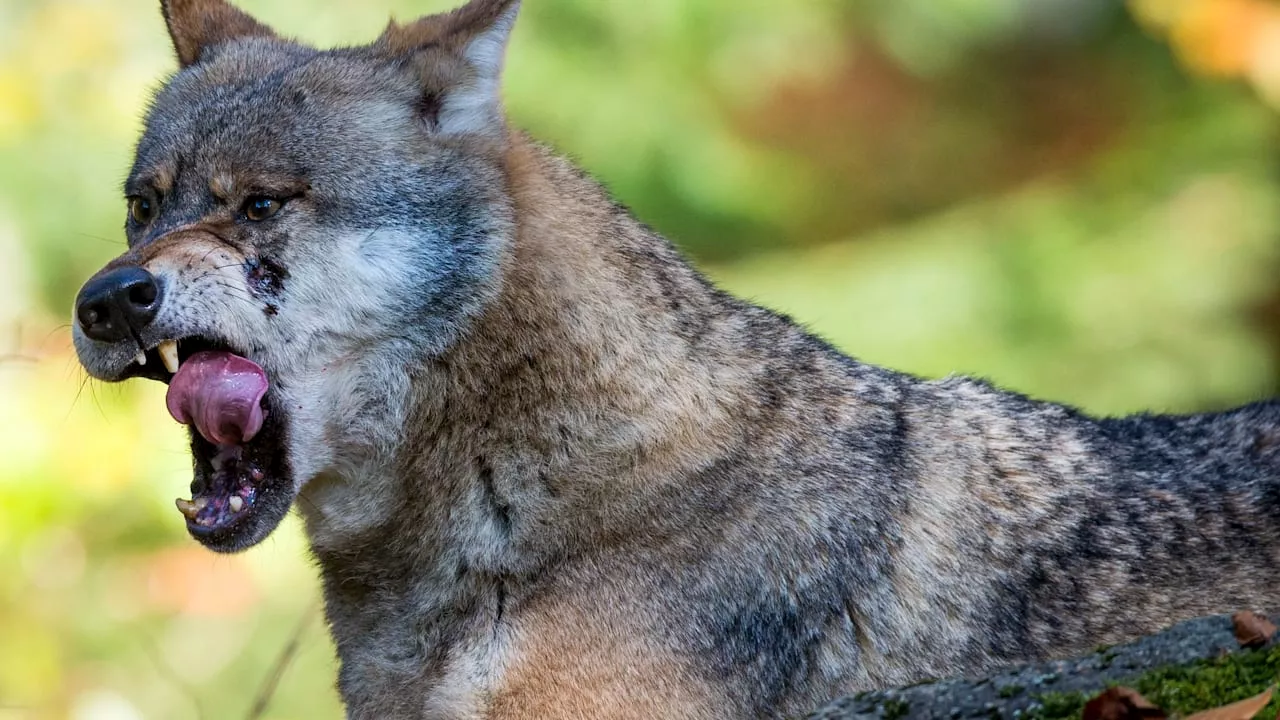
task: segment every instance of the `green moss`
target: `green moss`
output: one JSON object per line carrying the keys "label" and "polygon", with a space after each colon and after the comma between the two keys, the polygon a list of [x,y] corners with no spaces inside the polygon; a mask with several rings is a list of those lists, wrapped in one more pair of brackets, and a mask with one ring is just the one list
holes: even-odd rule
{"label": "green moss", "polygon": [[[1275,682],[1280,674],[1280,647],[1262,651],[1242,653],[1186,666],[1157,669],[1139,678],[1133,687],[1153,702],[1170,711],[1184,713],[1215,707],[1251,697],[1263,691]],[[1275,699],[1255,717],[1264,720],[1275,720],[1279,703]]]}
{"label": "green moss", "polygon": [[882,705],[882,717],[886,720],[899,720],[907,716],[910,707],[908,703],[899,699],[888,699]]}
{"label": "green moss", "polygon": [[[1148,699],[1171,713],[1186,714],[1235,702],[1258,694],[1277,681],[1280,676],[1280,646],[1259,651],[1245,652],[1184,665],[1158,668],[1122,684],[1132,687]],[[1036,698],[1043,706],[1025,713],[1023,717],[1036,720],[1052,720],[1081,717],[1085,702],[1097,693],[1046,693]],[[1276,720],[1280,700],[1274,700],[1255,717],[1261,720]]]}
{"label": "green moss", "polygon": [[1016,696],[1023,692],[1024,688],[1018,685],[1007,685],[1000,688],[998,692],[1000,698],[1008,699]]}

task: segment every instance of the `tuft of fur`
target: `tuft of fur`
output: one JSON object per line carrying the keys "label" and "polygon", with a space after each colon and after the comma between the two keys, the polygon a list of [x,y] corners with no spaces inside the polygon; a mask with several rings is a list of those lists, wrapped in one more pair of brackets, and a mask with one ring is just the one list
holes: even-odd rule
{"label": "tuft of fur", "polygon": [[[462,9],[389,30],[368,47],[320,51],[266,37],[220,1],[164,4],[183,68],[156,98],[127,188],[161,202],[156,222],[130,229],[130,250],[115,263],[142,264],[165,281],[166,299],[152,333],[215,332],[242,347],[269,372],[289,421],[284,448],[311,544],[322,572],[327,615],[341,662],[339,686],[351,718],[787,718],[850,692],[1077,652],[1207,613],[1274,604],[1280,584],[1272,571],[1280,551],[1280,403],[1269,401],[1218,414],[1098,419],[963,378],[928,381],[859,363],[779,315],[718,291],[656,235],[571,164],[506,125],[497,94],[502,51],[518,6],[512,2],[478,0]],[[297,196],[278,220],[253,226],[234,217],[235,199],[264,186]],[[110,379],[134,349],[100,347],[77,335],[77,348],[91,373]]]}

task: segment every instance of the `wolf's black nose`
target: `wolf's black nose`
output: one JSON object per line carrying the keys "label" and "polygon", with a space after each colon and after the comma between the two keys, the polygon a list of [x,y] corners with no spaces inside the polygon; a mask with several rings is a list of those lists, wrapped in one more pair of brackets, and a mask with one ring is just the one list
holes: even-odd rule
{"label": "wolf's black nose", "polygon": [[76,299],[76,317],[85,335],[94,340],[105,342],[117,342],[130,337],[132,330],[135,334],[152,321],[158,310],[159,285],[153,275],[141,267],[131,266],[115,269],[92,279],[83,286]]}

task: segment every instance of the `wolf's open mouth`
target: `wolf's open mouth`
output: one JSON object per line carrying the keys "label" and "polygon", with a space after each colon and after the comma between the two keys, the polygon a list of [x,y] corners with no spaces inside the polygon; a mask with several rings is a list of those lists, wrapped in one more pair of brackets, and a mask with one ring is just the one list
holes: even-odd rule
{"label": "wolf's open mouth", "polygon": [[190,337],[175,341],[166,341],[138,356],[125,375],[157,379],[169,385],[166,401],[169,412],[178,422],[189,425],[194,466],[191,500],[180,499],[175,502],[187,521],[188,531],[197,539],[214,550],[233,551],[254,544],[272,530],[288,510],[292,500],[290,477],[283,453],[284,413],[275,409],[266,371],[226,343],[202,337]]}

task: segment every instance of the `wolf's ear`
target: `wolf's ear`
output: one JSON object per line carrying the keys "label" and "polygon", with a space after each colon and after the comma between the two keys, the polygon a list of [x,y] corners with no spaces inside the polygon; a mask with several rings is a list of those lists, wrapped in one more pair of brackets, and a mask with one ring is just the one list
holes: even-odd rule
{"label": "wolf's ear", "polygon": [[395,57],[410,58],[421,77],[424,95],[421,106],[429,123],[442,133],[459,134],[496,134],[503,128],[500,92],[500,83],[508,40],[520,6],[519,0],[472,0],[468,4],[451,12],[424,17],[403,27],[392,22],[373,46],[380,51]]}
{"label": "wolf's ear", "polygon": [[272,30],[223,0],[161,0],[161,9],[179,60],[180,65],[184,68],[196,63],[205,49],[234,39],[253,36],[264,37],[276,37]]}

